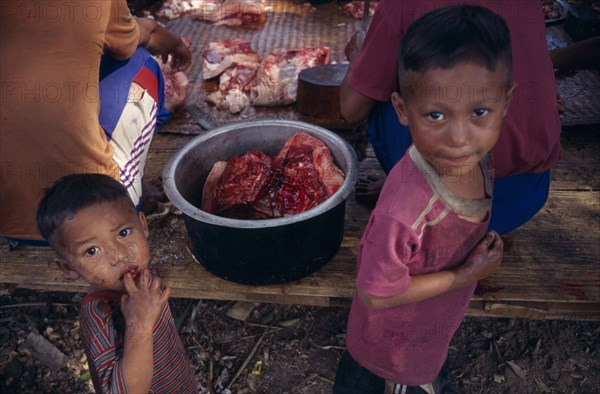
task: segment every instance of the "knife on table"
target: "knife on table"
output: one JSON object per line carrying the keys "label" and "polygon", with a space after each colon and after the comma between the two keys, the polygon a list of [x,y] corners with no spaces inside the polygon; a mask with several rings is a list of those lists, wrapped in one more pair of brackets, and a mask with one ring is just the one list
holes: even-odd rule
{"label": "knife on table", "polygon": [[191,104],[186,105],[185,109],[191,116],[197,124],[201,126],[204,130],[208,131],[219,127],[218,123],[209,115],[204,112],[197,104]]}
{"label": "knife on table", "polygon": [[364,13],[362,23],[362,28],[363,34],[366,34],[368,28],[370,16],[370,0],[365,0],[364,5]]}

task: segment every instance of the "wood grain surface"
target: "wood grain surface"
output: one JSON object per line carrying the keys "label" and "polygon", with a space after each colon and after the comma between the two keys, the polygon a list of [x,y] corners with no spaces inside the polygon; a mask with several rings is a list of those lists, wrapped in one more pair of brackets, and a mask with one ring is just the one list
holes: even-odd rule
{"label": "wood grain surface", "polygon": [[[515,316],[527,318],[600,319],[600,185],[598,174],[600,133],[596,132],[576,131],[563,134],[564,157],[554,172],[550,195],[547,204],[532,220],[511,234],[514,244],[505,256],[502,266],[492,277],[482,282],[473,300],[469,313],[478,316]],[[164,242],[169,247],[163,250],[165,256],[158,256],[158,269],[165,283],[172,287],[174,297],[289,303],[325,306],[348,304],[354,291],[356,252],[359,240],[369,215],[369,210],[355,201],[351,194],[347,201],[344,239],[338,254],[319,271],[298,281],[282,285],[250,286],[232,283],[212,275],[196,262],[187,247],[187,240],[181,217],[172,215],[174,235]],[[7,287],[16,286],[40,290],[85,292],[86,283],[66,281],[53,263],[54,253],[47,248],[21,247],[10,253],[4,244],[0,250],[0,282]],[[148,176],[158,176],[170,156],[192,137],[159,134],[153,142],[148,161]],[[370,149],[369,156],[360,163],[360,173],[370,172],[378,167]],[[169,256],[179,256],[170,262]]]}

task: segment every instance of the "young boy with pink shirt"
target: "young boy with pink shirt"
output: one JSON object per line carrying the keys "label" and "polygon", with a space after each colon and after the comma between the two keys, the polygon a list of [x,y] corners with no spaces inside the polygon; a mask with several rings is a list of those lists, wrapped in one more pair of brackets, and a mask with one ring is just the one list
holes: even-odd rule
{"label": "young boy with pink shirt", "polygon": [[412,24],[401,41],[398,52],[400,91],[391,97],[400,122],[409,127],[413,143],[404,157],[390,172],[359,245],[357,286],[349,317],[345,352],[338,367],[334,393],[456,393],[448,381],[445,363],[449,343],[464,317],[477,281],[491,275],[501,263],[503,244],[497,232],[487,232],[491,209],[494,167],[490,152],[499,138],[502,122],[516,88],[511,78],[511,52],[509,31],[503,19],[485,7],[461,5],[442,8],[424,15]]}

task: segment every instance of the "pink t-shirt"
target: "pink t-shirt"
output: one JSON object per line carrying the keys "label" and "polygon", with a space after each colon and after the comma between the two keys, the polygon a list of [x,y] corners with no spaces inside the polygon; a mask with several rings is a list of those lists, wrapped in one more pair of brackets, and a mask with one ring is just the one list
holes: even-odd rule
{"label": "pink t-shirt", "polygon": [[[413,145],[404,157],[390,172],[359,245],[357,287],[370,295],[386,297],[402,294],[410,285],[412,276],[446,270],[460,265],[487,232],[492,197],[476,200],[466,200],[450,192]],[[450,340],[462,321],[475,287],[473,285],[415,303],[383,309],[369,309],[355,295],[350,312],[346,343],[347,350],[359,364],[379,376],[399,384],[416,385],[431,383],[437,375],[445,359]],[[480,164],[485,179],[486,194],[491,197],[493,180],[492,158],[488,155]],[[473,216],[488,212],[487,219],[480,224],[461,219],[458,215]]]}
{"label": "pink t-shirt", "polygon": [[348,82],[353,89],[375,100],[389,101],[392,93],[398,90],[397,71],[397,51],[399,43],[411,22],[429,11],[445,6],[465,3],[485,6],[505,18],[510,31],[513,60],[513,79],[519,86],[505,118],[499,140],[493,150],[495,161],[495,177],[499,178],[524,173],[540,173],[553,167],[562,154],[560,143],[560,121],[556,107],[556,89],[553,67],[546,47],[545,24],[540,0],[486,0],[475,1],[423,0],[419,1],[383,0],[379,5],[373,18],[361,50],[353,63]]}

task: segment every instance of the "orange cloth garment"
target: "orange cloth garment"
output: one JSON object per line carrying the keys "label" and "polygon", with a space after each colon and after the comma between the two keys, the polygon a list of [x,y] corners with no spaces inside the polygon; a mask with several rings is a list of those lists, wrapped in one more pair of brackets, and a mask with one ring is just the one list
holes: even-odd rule
{"label": "orange cloth garment", "polygon": [[99,107],[98,85],[100,58],[105,48],[117,59],[126,59],[134,53],[139,41],[139,26],[129,10],[125,0],[84,0],[76,2],[48,2],[36,0],[3,0],[0,4],[0,51],[1,100],[0,109],[0,235],[16,238],[37,240],[41,239],[35,224],[35,213],[44,188],[48,187],[59,177],[73,173],[90,172],[104,173],[117,178],[119,169],[112,159],[113,151],[98,121]]}

